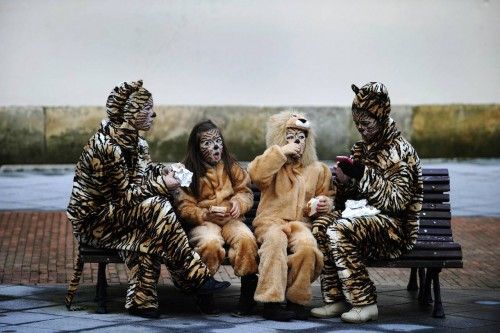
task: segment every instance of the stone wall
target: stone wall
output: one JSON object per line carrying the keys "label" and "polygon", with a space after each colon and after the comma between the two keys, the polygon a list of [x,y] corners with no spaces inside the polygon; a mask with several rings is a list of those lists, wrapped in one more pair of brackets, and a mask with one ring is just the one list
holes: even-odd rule
{"label": "stone wall", "polygon": [[[105,117],[105,109],[101,107],[83,107],[0,107],[0,164],[75,163],[84,144],[98,127],[101,119]],[[415,146],[423,158],[437,157],[452,158],[483,157],[500,157],[500,105],[454,105],[432,106],[393,106],[392,115],[405,135]],[[144,135],[150,144],[153,159],[163,161],[178,161],[183,157],[190,129],[200,120],[209,118],[221,127],[229,148],[241,160],[251,160],[265,148],[265,124],[270,115],[285,109],[284,107],[219,106],[159,106],[155,108],[157,115],[153,129]],[[333,159],[335,155],[346,154],[349,148],[359,137],[352,123],[349,107],[295,107],[298,111],[307,113],[316,129],[319,158],[325,160]]]}

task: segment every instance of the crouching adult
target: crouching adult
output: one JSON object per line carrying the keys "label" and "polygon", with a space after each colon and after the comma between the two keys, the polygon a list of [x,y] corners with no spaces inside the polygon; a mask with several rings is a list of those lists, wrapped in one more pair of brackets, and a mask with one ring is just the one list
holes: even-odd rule
{"label": "crouching adult", "polygon": [[[323,266],[323,257],[311,232],[310,214],[322,215],[332,210],[331,172],[326,165],[317,161],[314,134],[309,121],[302,115],[290,111],[286,111],[271,117],[268,122],[266,138],[267,148],[264,153],[253,160],[248,168],[251,179],[261,189],[261,199],[253,224],[259,246],[259,278],[254,300],[264,303],[264,318],[273,320],[286,321],[293,319],[306,319],[310,312],[303,307],[311,300],[311,284],[319,275]],[[316,213],[309,208],[307,204],[313,197],[317,202]],[[287,300],[287,308],[282,308],[280,303]]]}
{"label": "crouching adult", "polygon": [[[336,208],[333,212],[320,217],[313,222],[313,233],[325,257],[325,266],[321,276],[321,288],[325,305],[311,310],[313,316],[323,318],[338,316],[345,322],[359,323],[378,319],[376,290],[364,263],[366,259],[387,258],[394,258],[411,249],[416,241],[423,196],[423,187],[419,157],[409,142],[403,138],[395,123],[390,117],[390,101],[386,87],[382,83],[372,82],[359,88],[352,84],[355,95],[352,105],[352,118],[363,139],[352,146],[351,157],[339,158],[335,170],[335,184],[337,185]],[[351,212],[349,218],[346,211],[342,212],[348,199],[358,200],[366,199],[367,205],[364,213],[356,214]]]}
{"label": "crouching adult", "polygon": [[[106,102],[108,119],[103,120],[100,127],[84,148],[76,167],[72,193],[67,211],[67,216],[73,227],[74,234],[79,243],[101,248],[118,250],[128,269],[129,281],[125,307],[133,315],[155,318],[159,316],[157,290],[160,265],[164,263],[178,286],[187,291],[209,293],[229,287],[229,283],[216,281],[198,255],[189,245],[187,237],[177,219],[170,202],[179,184],[167,167],[151,162],[147,143],[138,133],[149,130],[155,117],[151,93],[142,86],[142,81],[124,83],[114,88]],[[80,279],[83,263],[77,258],[74,276],[69,285],[66,303],[69,308]]]}

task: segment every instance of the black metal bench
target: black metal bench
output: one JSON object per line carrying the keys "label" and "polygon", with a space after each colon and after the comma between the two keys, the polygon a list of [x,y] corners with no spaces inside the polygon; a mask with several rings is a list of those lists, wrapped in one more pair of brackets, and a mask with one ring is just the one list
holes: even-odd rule
{"label": "black metal bench", "polygon": [[[451,213],[449,201],[450,181],[447,169],[433,169],[427,168],[423,170],[424,199],[423,209],[420,215],[420,225],[417,243],[411,251],[396,259],[371,261],[366,264],[371,267],[412,268],[407,289],[411,291],[418,291],[418,299],[420,304],[427,305],[432,303],[431,284],[433,285],[434,299],[433,317],[445,317],[441,299],[439,277],[442,268],[463,268],[461,246],[453,241],[451,225]],[[98,307],[96,313],[106,313],[106,293],[107,283],[105,270],[108,263],[123,263],[116,250],[105,250],[81,245],[79,249],[82,263],[98,263],[98,275],[96,289],[96,300]],[[253,209],[247,214],[247,224],[251,225],[254,218],[261,194],[256,187],[252,187],[255,196]]]}

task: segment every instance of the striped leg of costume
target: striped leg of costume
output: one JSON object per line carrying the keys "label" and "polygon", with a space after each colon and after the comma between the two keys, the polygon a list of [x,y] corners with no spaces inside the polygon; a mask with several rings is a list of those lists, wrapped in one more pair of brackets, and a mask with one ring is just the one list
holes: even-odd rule
{"label": "striped leg of costume", "polygon": [[187,237],[176,216],[169,201],[165,198],[156,196],[147,199],[138,205],[127,209],[123,208],[111,212],[92,227],[93,233],[90,244],[99,247],[114,248],[128,252],[125,258],[131,274],[127,299],[127,307],[134,303],[140,308],[158,307],[156,292],[160,263],[164,263],[178,286],[185,290],[190,291],[199,287],[209,275],[209,271],[196,252],[192,250],[188,243]]}
{"label": "striped leg of costume", "polygon": [[329,261],[328,266],[323,272],[322,283],[322,290],[326,302],[340,301],[342,294],[346,301],[355,306],[362,306],[376,303],[376,289],[368,274],[364,261],[368,258],[379,258],[400,253],[399,247],[401,243],[402,232],[399,221],[382,214],[367,217],[339,218],[340,212],[335,212],[320,218],[328,225],[326,233],[327,244],[326,255]]}
{"label": "striped leg of costume", "polygon": [[138,252],[120,251],[120,255],[124,261],[128,269],[129,281],[129,287],[127,293],[125,306],[126,310],[132,307],[151,308],[158,308],[158,298],[156,286],[157,284],[161,269],[161,259],[157,256]]}
{"label": "striped leg of costume", "polygon": [[344,299],[340,282],[336,269],[335,263],[333,262],[328,254],[328,244],[327,229],[329,225],[341,215],[341,211],[335,211],[328,215],[324,215],[313,221],[312,232],[317,241],[319,249],[320,249],[324,256],[324,266],[320,278],[322,295],[323,299],[326,304],[337,302]]}

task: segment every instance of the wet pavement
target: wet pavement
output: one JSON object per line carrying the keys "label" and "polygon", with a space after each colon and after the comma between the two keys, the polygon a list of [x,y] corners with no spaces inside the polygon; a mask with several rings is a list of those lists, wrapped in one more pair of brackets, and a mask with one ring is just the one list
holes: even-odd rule
{"label": "wet pavement", "polygon": [[[197,313],[194,297],[182,294],[172,286],[163,286],[159,288],[161,315],[160,319],[145,319],[128,315],[123,308],[126,285],[110,285],[109,290],[108,314],[95,314],[96,304],[92,301],[96,290],[91,286],[81,286],[77,298],[78,305],[86,307],[80,311],[67,311],[61,301],[65,294],[65,286],[59,285],[32,286],[0,285],[0,332],[195,332],[213,333],[272,332],[443,332],[498,332],[500,328],[500,291],[468,290],[443,290],[445,318],[431,318],[432,306],[419,306],[415,300],[416,294],[403,289],[386,286],[378,286],[379,294],[379,321],[362,324],[349,324],[341,322],[340,318],[324,319],[295,320],[288,322],[277,322],[265,320],[258,314],[239,318],[231,316],[239,291],[237,286],[232,286],[216,296],[215,300],[221,310],[220,316],[208,316]],[[314,297],[311,306],[321,306],[319,287],[315,287]],[[257,306],[256,313],[260,312],[261,308]]]}

